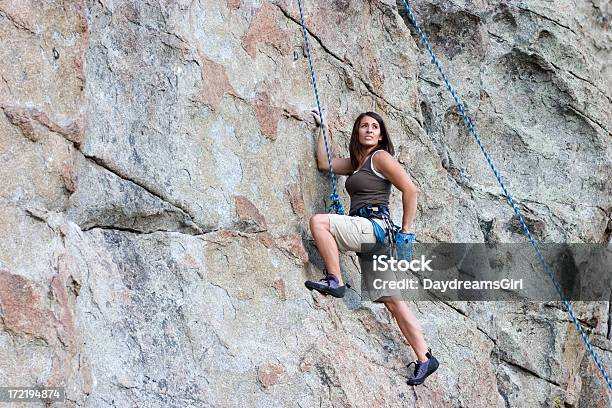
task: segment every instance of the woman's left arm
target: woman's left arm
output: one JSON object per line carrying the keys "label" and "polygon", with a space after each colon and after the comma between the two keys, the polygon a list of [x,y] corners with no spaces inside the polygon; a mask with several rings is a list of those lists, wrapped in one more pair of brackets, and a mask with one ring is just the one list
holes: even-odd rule
{"label": "woman's left arm", "polygon": [[420,190],[412,181],[409,175],[395,158],[385,151],[383,151],[374,156],[372,160],[375,161],[374,167],[381,173],[397,188],[402,192],[403,215],[402,220],[402,228],[401,232],[405,233],[410,232],[410,227],[413,223],[417,207],[417,196]]}

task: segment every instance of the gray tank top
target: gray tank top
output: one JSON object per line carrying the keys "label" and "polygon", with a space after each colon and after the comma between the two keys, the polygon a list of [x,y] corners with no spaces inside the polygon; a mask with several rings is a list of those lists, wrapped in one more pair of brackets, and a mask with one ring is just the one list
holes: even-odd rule
{"label": "gray tank top", "polygon": [[372,164],[372,157],[381,150],[377,150],[368,157],[362,167],[347,178],[345,185],[347,191],[351,200],[349,215],[356,215],[357,211],[362,207],[369,204],[382,204],[388,206],[392,183],[388,180],[380,173],[374,170]]}

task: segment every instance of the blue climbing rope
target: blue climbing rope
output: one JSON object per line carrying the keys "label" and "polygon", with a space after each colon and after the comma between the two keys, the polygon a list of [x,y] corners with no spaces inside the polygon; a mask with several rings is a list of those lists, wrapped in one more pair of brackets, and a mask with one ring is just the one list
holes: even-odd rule
{"label": "blue climbing rope", "polygon": [[543,256],[522,215],[504,184],[498,171],[493,163],[491,158],[483,146],[477,132],[474,127],[455,91],[447,79],[445,74],[437,58],[431,48],[425,36],[417,22],[416,18],[406,0],[402,0],[412,24],[416,30],[420,37],[421,41],[431,56],[431,61],[437,68],[447,88],[461,111],[464,120],[494,173],[506,197],[508,202],[512,207],[520,222],[524,231],[535,250],[545,270],[551,278],[562,301],[584,341],[587,347],[604,378],[607,384],[609,389],[612,389],[612,383],[603,365],[600,361],[583,329],[574,313],[572,308],[566,298],[561,287]]}
{"label": "blue climbing rope", "polygon": [[330,195],[331,204],[329,210],[334,210],[337,214],[344,215],[344,209],[337,193],[337,187],[336,178],[333,170],[329,148],[327,140],[326,129],[324,124],[324,120],[320,103],[319,95],[310,50],[308,39],[307,31],[305,27],[303,14],[301,0],[297,0],[300,14],[301,24],[305,44],[309,63],[311,77],[314,89],[319,116],[321,121],[321,125],[327,156],[332,182],[333,191]]}

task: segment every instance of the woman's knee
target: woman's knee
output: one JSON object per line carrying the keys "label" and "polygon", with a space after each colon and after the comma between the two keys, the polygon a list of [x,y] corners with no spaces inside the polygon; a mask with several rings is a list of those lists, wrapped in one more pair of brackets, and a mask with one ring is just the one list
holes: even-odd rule
{"label": "woman's knee", "polygon": [[329,218],[327,214],[314,214],[310,219],[310,225],[311,231],[322,229],[329,230]]}

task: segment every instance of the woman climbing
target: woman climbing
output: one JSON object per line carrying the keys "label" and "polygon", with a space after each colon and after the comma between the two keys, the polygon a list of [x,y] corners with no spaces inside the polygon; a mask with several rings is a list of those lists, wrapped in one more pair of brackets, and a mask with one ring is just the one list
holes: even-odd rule
{"label": "woman climbing", "polygon": [[[344,296],[345,290],[339,262],[339,250],[361,252],[363,244],[373,244],[377,242],[374,221],[383,229],[389,226],[383,219],[375,218],[376,214],[370,219],[359,216],[364,214],[364,209],[370,210],[370,216],[372,207],[384,209],[388,213],[389,198],[392,184],[402,192],[403,211],[402,228],[396,235],[399,243],[414,240],[414,234],[409,230],[416,213],[418,189],[400,164],[394,158],[394,148],[383,120],[376,112],[366,112],[359,115],[354,123],[349,148],[350,158],[330,158],[335,175],[348,175],[345,185],[351,200],[349,215],[327,214],[315,214],[310,219],[310,228],[317,247],[324,261],[328,274],[325,278],[317,282],[309,281],[305,283],[307,288],[340,298]],[[419,385],[438,368],[439,363],[426,345],[420,324],[405,302],[395,296],[385,296],[372,300],[383,303],[395,319],[403,334],[417,356],[418,360],[409,364],[415,364],[414,376],[408,380],[408,385]],[[321,130],[316,151],[318,170],[323,171],[330,171]],[[321,127],[321,121],[317,111],[312,111],[317,126]]]}

